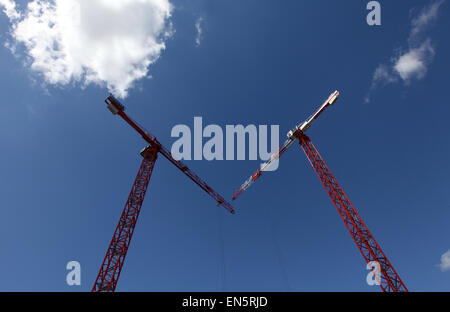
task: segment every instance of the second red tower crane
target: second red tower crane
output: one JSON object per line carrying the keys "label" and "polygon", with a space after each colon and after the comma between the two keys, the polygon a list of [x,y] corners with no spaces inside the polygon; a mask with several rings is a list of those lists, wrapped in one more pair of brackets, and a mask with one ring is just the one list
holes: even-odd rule
{"label": "second red tower crane", "polygon": [[292,130],[288,132],[288,139],[282,146],[279,151],[271,156],[270,160],[263,164],[253,175],[249,177],[233,195],[233,201],[240,195],[263,174],[263,172],[268,170],[272,164],[278,160],[284,152],[298,140],[312,166],[322,183],[325,189],[333,203],[366,262],[371,265],[374,264],[379,272],[374,274],[377,282],[383,291],[392,292],[407,291],[406,287],[384,253],[359,215],[313,144],[310,139],[305,133],[316,119],[330,106],[336,102],[340,94],[338,91],[335,91],[312,116]]}

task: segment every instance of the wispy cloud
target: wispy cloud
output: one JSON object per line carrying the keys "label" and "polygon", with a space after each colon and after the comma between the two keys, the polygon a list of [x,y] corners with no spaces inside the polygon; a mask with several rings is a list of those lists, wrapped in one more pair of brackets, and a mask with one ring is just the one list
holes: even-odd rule
{"label": "wispy cloud", "polygon": [[372,94],[378,86],[393,83],[402,82],[407,86],[414,80],[419,80],[425,77],[429,66],[432,62],[435,55],[435,49],[430,38],[425,36],[425,32],[437,19],[439,9],[445,0],[436,0],[426,6],[415,16],[411,19],[411,28],[408,40],[408,48],[403,50],[392,58],[389,64],[383,63],[379,64],[373,75],[371,86],[368,93],[365,98],[365,103],[369,103]]}
{"label": "wispy cloud", "polygon": [[437,19],[438,15],[438,11],[440,7],[444,2],[446,0],[435,0],[435,1],[423,9],[421,11],[417,16],[413,18],[411,23],[412,27],[410,35],[410,39],[414,39],[418,37],[421,33]]}
{"label": "wispy cloud", "polygon": [[195,26],[197,33],[195,41],[195,42],[198,47],[201,43],[202,38],[203,40],[203,30],[202,26],[203,22],[203,18],[201,17],[200,17],[196,20],[195,25]]}
{"label": "wispy cloud", "polygon": [[27,65],[41,76],[48,85],[65,85],[79,82],[84,86],[92,83],[106,86],[111,92],[120,97],[125,97],[136,81],[149,76],[149,68],[160,56],[165,47],[165,41],[171,34],[170,18],[173,6],[166,0],[31,0],[23,11],[18,11],[15,0],[0,0],[0,6],[11,21],[10,42],[6,44],[12,51],[23,56]]}
{"label": "wispy cloud", "polygon": [[449,250],[441,256],[441,260],[440,267],[442,271],[449,271],[450,269],[450,250]]}

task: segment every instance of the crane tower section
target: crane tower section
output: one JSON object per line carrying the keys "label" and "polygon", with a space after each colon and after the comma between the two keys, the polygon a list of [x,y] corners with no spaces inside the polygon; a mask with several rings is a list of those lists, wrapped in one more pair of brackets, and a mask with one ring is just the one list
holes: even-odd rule
{"label": "crane tower section", "polygon": [[288,132],[288,139],[279,150],[279,151],[273,154],[268,162],[262,164],[261,168],[246,181],[241,186],[233,195],[233,201],[241,194],[257,179],[261,176],[265,168],[271,165],[272,162],[280,158],[283,153],[298,139],[311,164],[318,176],[356,244],[367,263],[374,264],[379,268],[379,274],[375,274],[378,283],[383,291],[391,292],[408,291],[406,287],[374,238],[349,200],[308,136],[304,134],[310,127],[315,120],[324,112],[326,108],[335,103],[341,93],[335,91],[311,117]]}
{"label": "crane tower section", "polygon": [[116,287],[125,259],[134,231],[141,209],[142,205],[158,154],[157,148],[153,147],[148,147],[141,152],[143,159],[139,170],[117,226],[100,269],[92,290],[94,292],[111,292],[115,291]]}
{"label": "crane tower section", "polygon": [[381,273],[376,275],[379,286],[386,292],[394,292],[407,291],[406,287],[384,253],[359,215],[332,173],[308,136],[300,133],[299,138],[299,142],[312,166],[322,183],[347,228],[364,258],[367,263],[371,263],[375,261],[379,266]]}

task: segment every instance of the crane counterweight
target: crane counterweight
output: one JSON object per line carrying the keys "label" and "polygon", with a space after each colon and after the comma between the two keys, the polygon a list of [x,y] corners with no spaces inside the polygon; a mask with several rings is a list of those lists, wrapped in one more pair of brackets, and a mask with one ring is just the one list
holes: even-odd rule
{"label": "crane counterweight", "polygon": [[121,111],[125,111],[125,107],[111,94],[110,95],[105,102],[106,102],[107,106],[107,108],[114,114],[112,115],[116,115]]}
{"label": "crane counterweight", "polygon": [[298,129],[304,133],[308,130],[314,121],[316,119],[324,112],[327,107],[334,104],[337,100],[340,94],[340,92],[336,90],[336,91],[331,94],[328,98],[322,105],[313,115],[300,125],[295,128]]}

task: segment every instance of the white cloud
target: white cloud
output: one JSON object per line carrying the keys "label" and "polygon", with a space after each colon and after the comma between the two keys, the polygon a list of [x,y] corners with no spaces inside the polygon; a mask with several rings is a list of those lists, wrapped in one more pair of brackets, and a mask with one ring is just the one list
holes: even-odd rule
{"label": "white cloud", "polygon": [[20,14],[16,9],[16,5],[14,1],[12,0],[0,0],[0,7],[3,6],[3,11],[8,17],[8,18],[12,20],[20,18]]}
{"label": "white cloud", "polygon": [[165,48],[165,40],[171,33],[170,21],[172,6],[168,0],[31,0],[24,12],[17,12],[14,0],[0,0],[0,4],[12,23],[11,34],[13,45],[24,44],[27,63],[32,69],[42,75],[46,83],[57,85],[66,85],[73,82],[80,82],[84,85],[92,84],[105,85],[111,92],[120,97],[124,97],[137,80],[148,77],[149,66],[157,60]]}
{"label": "white cloud", "polygon": [[440,267],[442,271],[449,271],[450,269],[450,250],[449,250],[441,256],[441,260]]}
{"label": "white cloud", "polygon": [[197,31],[197,33],[195,41],[197,46],[199,46],[201,43],[203,32],[202,24],[203,22],[203,18],[201,17],[199,18],[198,18],[195,24],[195,27]]}
{"label": "white cloud", "polygon": [[383,84],[397,82],[398,80],[397,76],[393,73],[391,68],[388,66],[384,64],[379,64],[375,71],[372,79],[372,83],[368,93],[364,99],[364,103],[368,104],[370,101],[371,94],[376,88],[379,84]]}
{"label": "white cloud", "polygon": [[377,67],[372,78],[372,83],[368,93],[365,98],[364,102],[369,103],[371,95],[378,85],[401,81],[408,86],[413,79],[419,80],[424,78],[433,59],[435,54],[435,50],[433,46],[430,38],[422,39],[423,35],[428,26],[438,18],[438,10],[445,0],[437,0],[422,9],[417,16],[413,17],[411,23],[411,29],[408,41],[408,48],[396,56],[392,58],[390,66],[382,63]]}
{"label": "white cloud", "polygon": [[434,56],[434,49],[431,44],[431,40],[427,40],[418,47],[409,49],[406,53],[401,55],[396,61],[394,67],[395,72],[400,76],[405,83],[407,83],[414,78],[418,79],[422,79],[425,75],[427,71],[427,66],[432,60]]}
{"label": "white cloud", "polygon": [[376,82],[381,81],[385,81],[389,83],[398,81],[398,80],[391,72],[389,67],[383,64],[380,64],[375,71],[373,78],[374,81]]}

